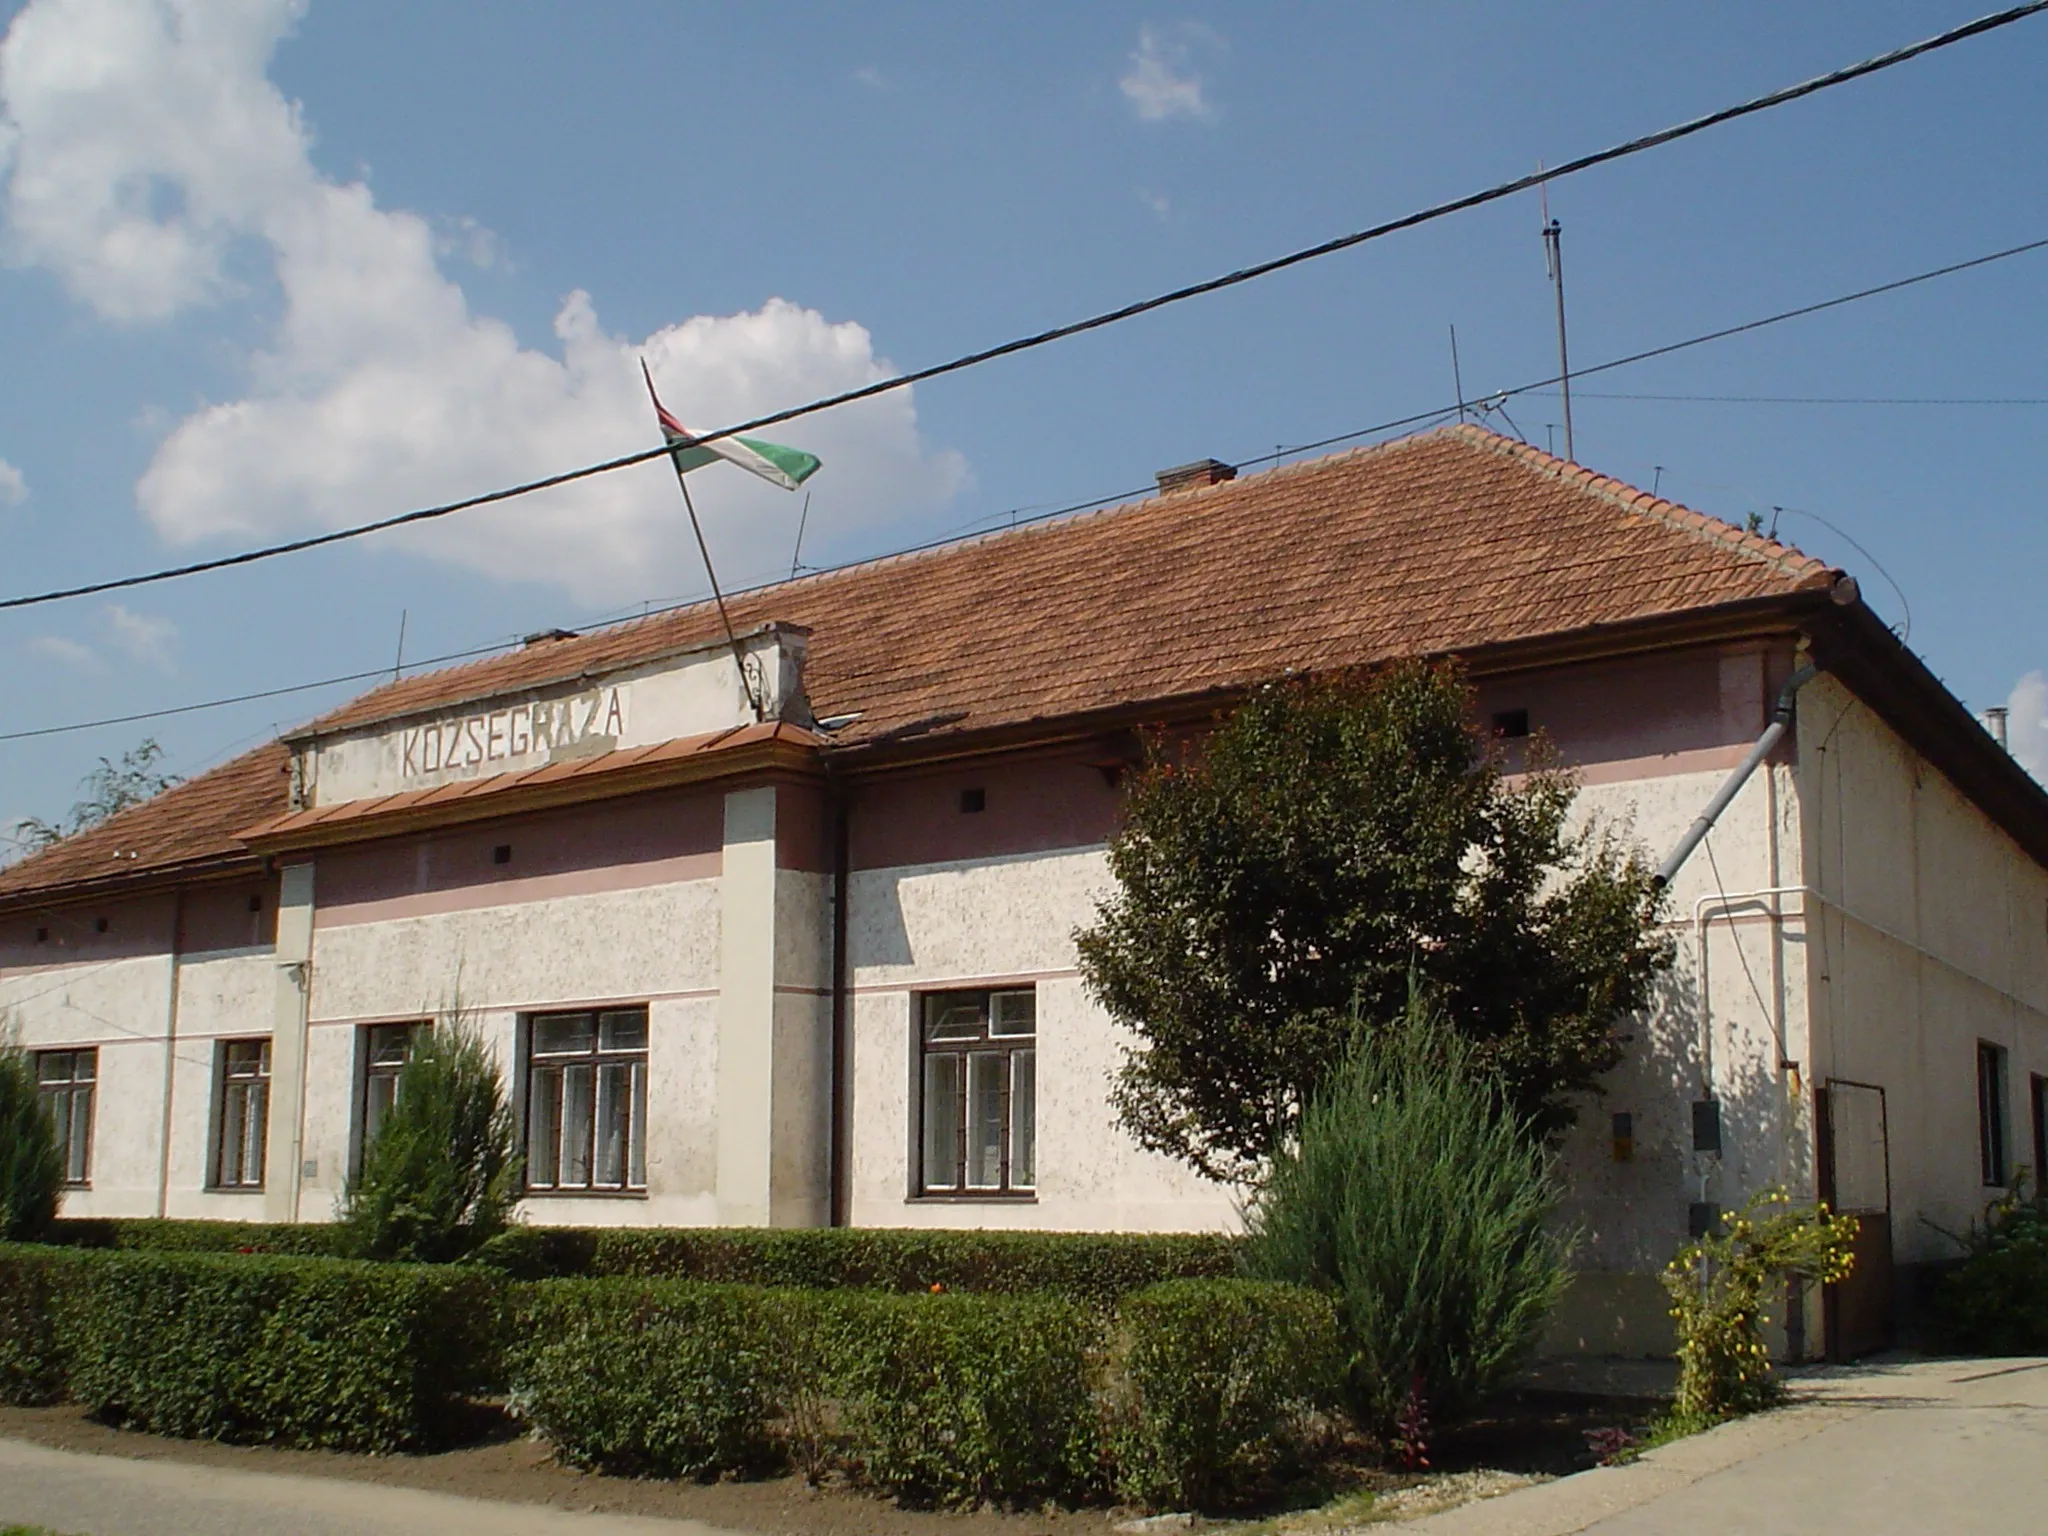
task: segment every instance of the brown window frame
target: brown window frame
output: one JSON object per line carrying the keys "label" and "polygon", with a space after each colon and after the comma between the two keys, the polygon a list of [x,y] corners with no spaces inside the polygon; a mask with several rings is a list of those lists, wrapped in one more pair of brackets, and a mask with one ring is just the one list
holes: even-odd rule
{"label": "brown window frame", "polygon": [[2042,1197],[2044,1175],[2048,1175],[2048,1077],[2035,1073],[2029,1077],[2029,1101],[2034,1157],[2032,1172],[2035,1199]]}
{"label": "brown window frame", "polygon": [[[651,1034],[649,1010],[646,1004],[551,1011],[529,1015],[522,1022],[526,1050],[522,1087],[526,1193],[539,1197],[646,1196],[646,1127]],[[616,1085],[606,1098],[606,1075],[622,1069],[627,1073],[622,1125],[609,1149],[600,1144],[600,1122],[607,1103],[616,1111],[622,1102]],[[587,1071],[587,1128],[576,1148],[567,1135],[574,1070]],[[574,1050],[543,1040],[550,1027],[571,1028],[576,1020],[589,1020],[589,1047]],[[637,1020],[638,1045],[605,1044],[607,1027],[614,1030]],[[580,1149],[584,1181],[564,1179],[575,1165],[568,1160]],[[617,1178],[599,1181],[605,1156],[616,1158]],[[551,1167],[553,1178],[542,1182],[534,1175],[543,1166]]]}
{"label": "brown window frame", "polygon": [[[97,1072],[97,1046],[39,1050],[34,1053],[38,1099],[50,1115],[56,1130],[63,1166],[65,1188],[91,1188],[91,1149],[96,1122]],[[59,1062],[66,1063],[60,1076],[52,1072]],[[87,1069],[81,1077],[78,1068],[82,1062]]]}
{"label": "brown window frame", "polygon": [[[270,1036],[227,1039],[216,1041],[213,1126],[208,1189],[226,1193],[262,1192],[267,1170],[272,1048]],[[252,1136],[250,1104],[258,1106]],[[253,1059],[246,1054],[254,1047]]]}
{"label": "brown window frame", "polygon": [[2006,1048],[1994,1042],[1979,1040],[1977,1044],[1977,1083],[1980,1141],[1980,1168],[1984,1188],[2002,1188],[2009,1186],[2012,1174],[2009,1102],[2009,1060]]}
{"label": "brown window frame", "polygon": [[[913,1199],[998,1201],[1036,1199],[1037,1053],[1036,987],[1025,986],[925,993],[916,998],[918,1032],[913,1087],[916,1109]],[[976,1112],[977,1074],[999,1070],[1000,1080],[994,1088],[997,1129],[995,1179],[987,1178],[986,1150],[973,1145],[977,1125],[988,1122]],[[1026,1001],[1024,1026],[998,1018],[1005,1005],[1014,1009],[1019,999]],[[1018,1094],[1021,1067],[1030,1086],[1027,1094]],[[1016,1174],[1020,1153],[1029,1166],[1021,1179]],[[951,1153],[939,1152],[940,1141],[951,1141]],[[1026,1104],[1020,1124],[1019,1098]],[[951,1171],[951,1183],[938,1177]]]}
{"label": "brown window frame", "polygon": [[[397,1101],[397,1079],[409,1062],[416,1032],[431,1027],[431,1020],[413,1019],[365,1025],[361,1027],[361,1072],[356,1106],[358,1131],[355,1164],[357,1172],[386,1115]],[[380,1037],[387,1041],[394,1036],[403,1042],[399,1055],[380,1057]]]}

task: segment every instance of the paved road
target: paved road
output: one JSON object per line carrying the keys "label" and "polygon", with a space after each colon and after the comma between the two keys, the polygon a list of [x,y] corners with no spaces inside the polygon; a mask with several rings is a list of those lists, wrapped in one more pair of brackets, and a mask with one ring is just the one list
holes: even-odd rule
{"label": "paved road", "polygon": [[[2048,1503],[2048,1360],[1912,1363],[1817,1374],[1800,1381],[1794,1408],[1739,1422],[1662,1449],[1631,1466],[1596,1471],[1433,1516],[1402,1527],[1415,1536],[1702,1536],[1804,1536],[1817,1531],[1863,1536],[1967,1536],[2040,1530]],[[348,1481],[86,1455],[0,1439],[0,1523],[23,1521],[82,1536],[488,1536],[730,1536],[702,1523],[568,1512]]]}
{"label": "paved road", "polygon": [[484,1502],[431,1492],[389,1487],[335,1478],[308,1477],[82,1454],[0,1439],[0,1525],[24,1522],[79,1536],[459,1536],[730,1536],[699,1522],[569,1512],[536,1506]]}
{"label": "paved road", "polygon": [[1601,1470],[1447,1512],[1406,1527],[1417,1536],[1712,1536],[1805,1536],[1818,1531],[1856,1536],[1958,1536],[2040,1530],[2048,1507],[2048,1360],[1920,1362],[1817,1373],[1796,1385],[1797,1407],[1729,1425],[1661,1450],[1628,1467]]}

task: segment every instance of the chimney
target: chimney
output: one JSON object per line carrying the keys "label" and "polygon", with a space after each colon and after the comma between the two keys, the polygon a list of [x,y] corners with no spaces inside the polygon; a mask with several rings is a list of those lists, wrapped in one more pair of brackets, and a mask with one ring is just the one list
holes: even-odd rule
{"label": "chimney", "polygon": [[1160,495],[1165,496],[1226,482],[1236,478],[1236,467],[1212,458],[1203,459],[1157,472],[1155,477]]}
{"label": "chimney", "polygon": [[2009,732],[2008,728],[2009,708],[2002,706],[1987,707],[1983,712],[1985,724],[1990,733],[2001,747],[2009,749]]}

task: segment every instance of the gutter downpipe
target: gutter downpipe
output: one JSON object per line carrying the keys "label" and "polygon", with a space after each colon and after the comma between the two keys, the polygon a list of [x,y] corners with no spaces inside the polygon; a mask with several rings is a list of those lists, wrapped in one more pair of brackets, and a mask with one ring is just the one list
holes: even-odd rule
{"label": "gutter downpipe", "polygon": [[1817,666],[1808,662],[1793,672],[1779,692],[1768,724],[1740,765],[1736,767],[1652,877],[1652,889],[1660,891],[1666,888],[1742,787],[1773,750],[1793,722],[1796,691],[1819,674]]}
{"label": "gutter downpipe", "polygon": [[848,972],[849,813],[846,781],[827,766],[832,870],[831,988],[830,1027],[831,1076],[829,1122],[829,1226],[850,1226],[851,1053]]}

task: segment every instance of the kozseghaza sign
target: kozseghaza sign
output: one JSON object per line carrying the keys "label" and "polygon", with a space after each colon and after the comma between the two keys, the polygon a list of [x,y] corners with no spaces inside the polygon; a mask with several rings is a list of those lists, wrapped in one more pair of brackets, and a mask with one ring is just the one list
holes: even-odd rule
{"label": "kozseghaza sign", "polygon": [[[732,729],[757,720],[748,685],[762,702],[763,719],[807,720],[800,681],[807,630],[792,625],[767,625],[739,637],[740,658],[723,637],[609,671],[582,671],[420,712],[397,714],[328,731],[312,730],[291,737],[294,809],[337,804]],[[564,661],[573,659],[574,648],[563,645]]]}

